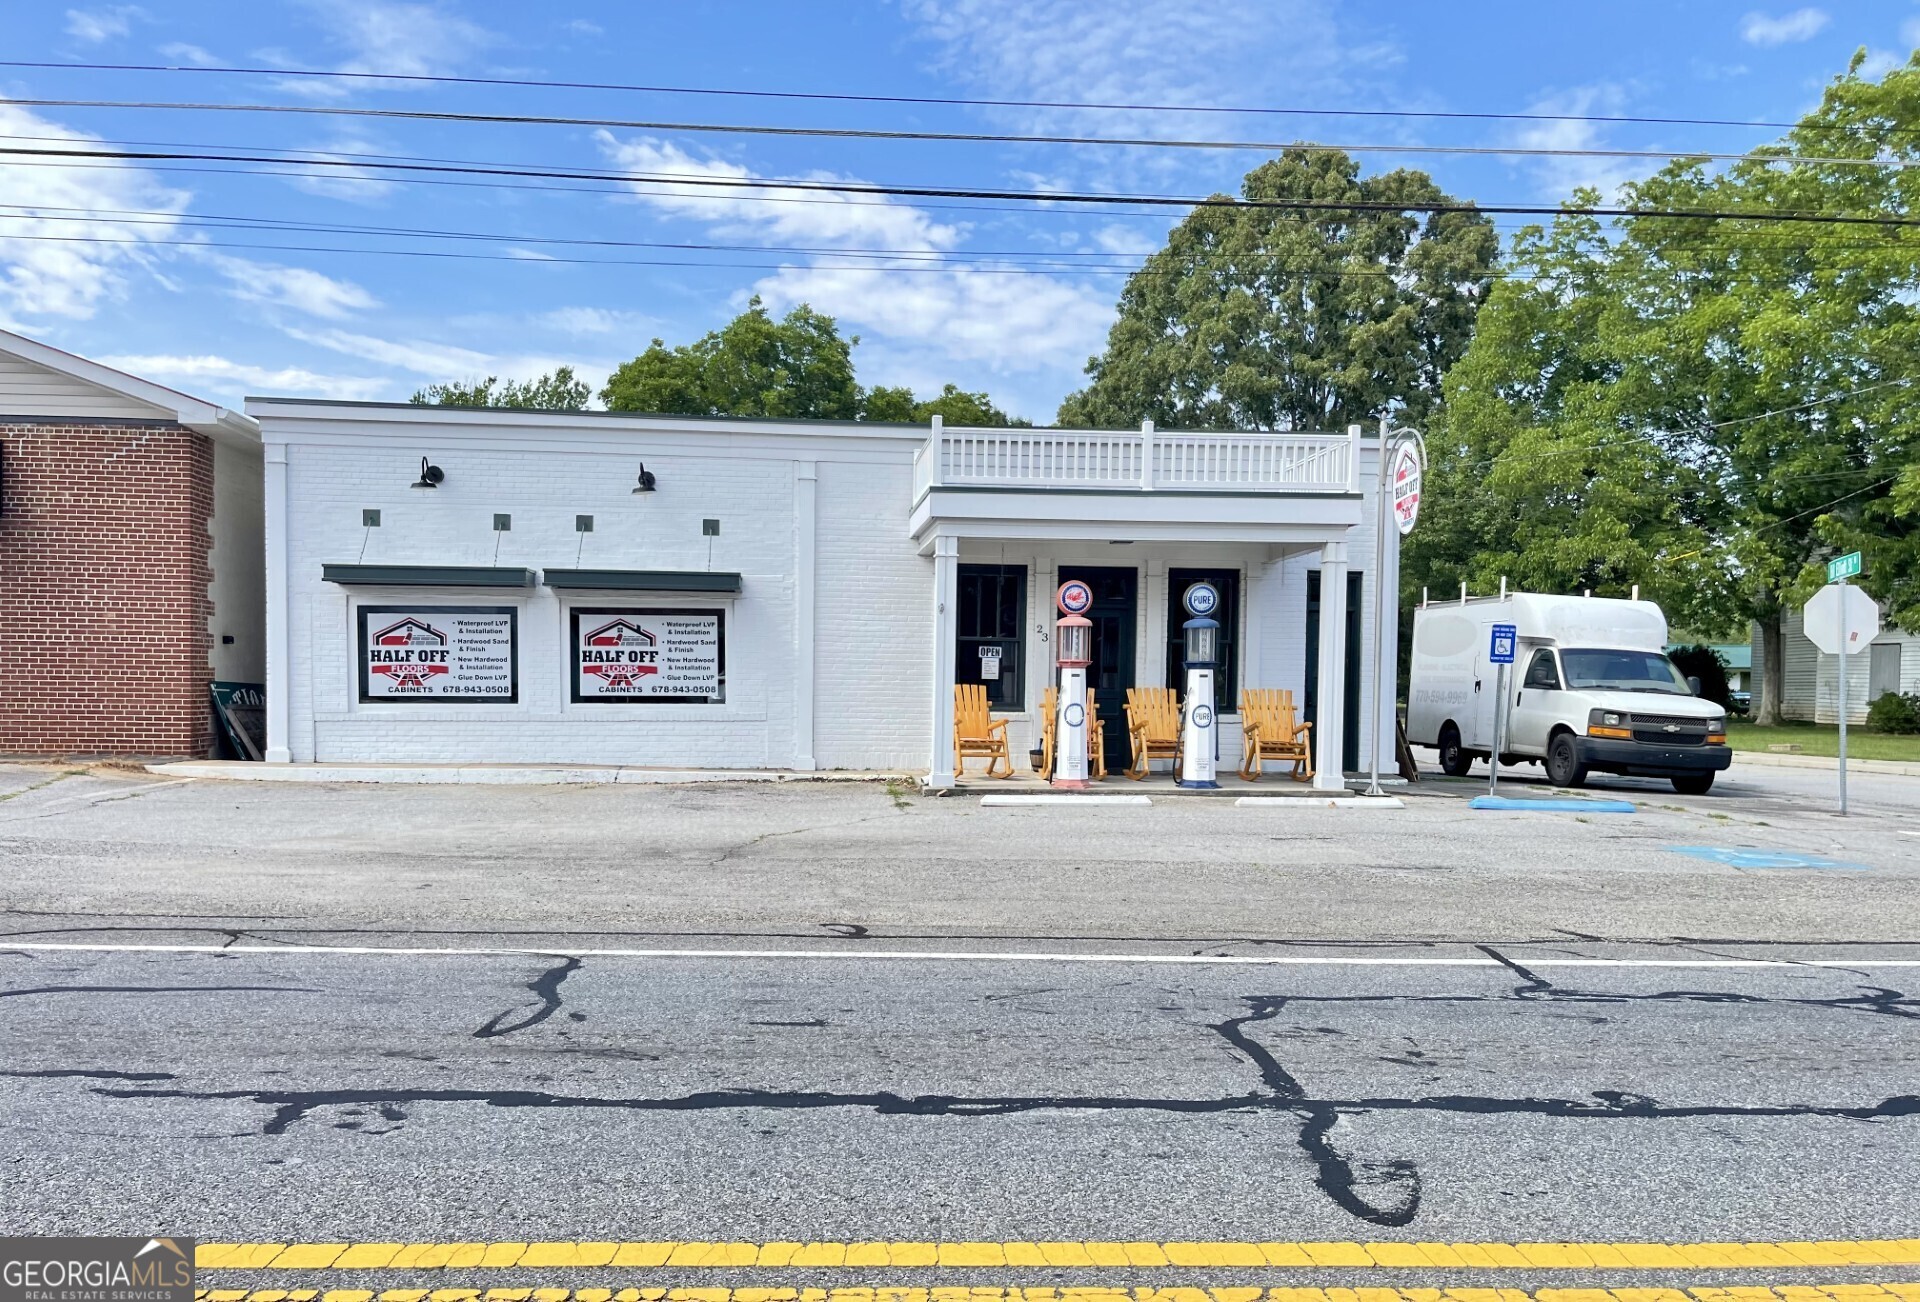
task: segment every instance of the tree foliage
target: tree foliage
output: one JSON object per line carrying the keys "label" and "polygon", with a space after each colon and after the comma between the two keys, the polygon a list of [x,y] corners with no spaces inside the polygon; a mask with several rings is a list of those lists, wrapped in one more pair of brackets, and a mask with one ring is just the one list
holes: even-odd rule
{"label": "tree foliage", "polygon": [[[1784,212],[1883,217],[1920,211],[1920,168],[1748,160],[1718,172],[1686,159],[1627,189],[1627,206],[1667,213],[1755,213],[1758,218],[1639,216],[1602,224],[1579,215],[1521,232],[1468,351],[1445,378],[1445,404],[1432,430],[1429,505],[1403,571],[1410,595],[1464,581],[1485,592],[1504,575],[1519,586],[1564,591],[1590,587],[1617,595],[1636,582],[1680,624],[1721,633],[1760,623],[1766,665],[1782,664],[1781,615],[1818,585],[1825,556],[1857,547],[1867,553],[1866,585],[1907,627],[1920,627],[1920,477],[1910,383],[1920,372],[1920,240],[1902,228],[1765,221]],[[1899,68],[1877,83],[1861,78],[1859,58],[1770,155],[1920,162],[1920,67]],[[1777,715],[1779,674],[1764,673],[1760,722]]]}
{"label": "tree foliage", "polygon": [[834,319],[801,304],[776,321],[756,296],[743,314],[693,343],[670,349],[657,337],[644,353],[615,370],[600,394],[608,409],[684,415],[786,418],[855,419],[860,401],[851,354],[856,340],[841,338]]}
{"label": "tree foliage", "polygon": [[925,422],[938,413],[950,424],[1005,426],[1014,422],[983,393],[970,393],[948,383],[937,397],[921,402],[908,387],[863,389],[856,380],[853,352],[860,339],[841,337],[835,320],[802,303],[776,321],[756,296],[741,315],[693,343],[669,348],[661,339],[613,373],[600,394],[608,409],[684,415]]}
{"label": "tree foliage", "polygon": [[1289,149],[1244,177],[1243,198],[1368,205],[1310,210],[1249,207],[1220,198],[1197,206],[1124,287],[1106,351],[1088,362],[1089,387],[1070,396],[1059,410],[1062,425],[1118,427],[1149,419],[1170,428],[1338,429],[1398,409],[1421,424],[1432,415],[1444,373],[1466,349],[1498,249],[1491,221],[1473,211],[1417,214],[1395,206],[1404,203],[1454,203],[1424,172],[1405,170],[1362,178],[1357,163],[1343,153]]}
{"label": "tree foliage", "polygon": [[531,381],[500,380],[490,375],[483,380],[429,385],[413,394],[409,401],[417,405],[512,408],[543,410],[585,410],[590,396],[590,385],[577,377],[570,366],[562,366]]}

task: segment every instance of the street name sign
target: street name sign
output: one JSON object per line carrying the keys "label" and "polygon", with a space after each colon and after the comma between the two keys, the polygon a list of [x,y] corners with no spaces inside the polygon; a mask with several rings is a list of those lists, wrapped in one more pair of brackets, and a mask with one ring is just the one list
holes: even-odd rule
{"label": "street name sign", "polygon": [[1846,555],[1834,558],[1827,562],[1827,579],[1830,584],[1848,578],[1858,576],[1862,571],[1862,555],[1858,550]]}

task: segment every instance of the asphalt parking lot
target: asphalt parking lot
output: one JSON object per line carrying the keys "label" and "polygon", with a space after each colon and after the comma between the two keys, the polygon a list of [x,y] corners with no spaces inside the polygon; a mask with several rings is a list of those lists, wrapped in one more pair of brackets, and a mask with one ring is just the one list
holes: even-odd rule
{"label": "asphalt parking lot", "polygon": [[[1588,794],[1627,795],[1634,814],[1474,812],[1467,805],[1486,780],[1425,778],[1398,810],[1343,810],[1160,797],[1152,807],[985,809],[969,794],[935,798],[879,784],[504,787],[280,784],[163,779],[133,768],[0,767],[0,854],[10,866],[0,893],[12,930],[51,934],[375,936],[507,931],[526,937],[705,938],[892,936],[913,944],[957,937],[1075,940],[1441,942],[1454,938],[1750,939],[1775,943],[1910,939],[1920,918],[1920,778],[1857,774],[1852,818],[1834,817],[1830,774],[1737,765],[1712,795],[1681,798],[1655,782],[1596,778]],[[1523,769],[1508,793],[1543,790]]]}

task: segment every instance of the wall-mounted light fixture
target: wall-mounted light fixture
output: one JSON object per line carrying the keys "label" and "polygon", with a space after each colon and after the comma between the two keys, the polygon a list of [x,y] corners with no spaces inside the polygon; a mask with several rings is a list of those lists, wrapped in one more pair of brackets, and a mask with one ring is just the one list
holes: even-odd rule
{"label": "wall-mounted light fixture", "polygon": [[638,480],[636,485],[631,491],[634,495],[655,492],[656,484],[656,477],[654,473],[647,470],[642,461],[639,465]]}
{"label": "wall-mounted light fixture", "polygon": [[410,486],[416,489],[436,489],[445,479],[444,471],[440,467],[430,464],[429,459],[423,455],[421,462],[421,468],[420,479]]}

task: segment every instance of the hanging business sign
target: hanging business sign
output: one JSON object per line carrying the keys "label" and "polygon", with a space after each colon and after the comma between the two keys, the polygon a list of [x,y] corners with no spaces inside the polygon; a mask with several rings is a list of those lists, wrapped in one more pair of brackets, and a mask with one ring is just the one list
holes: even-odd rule
{"label": "hanging business sign", "polygon": [[413,701],[514,703],[517,699],[517,611],[515,607],[403,605],[359,606],[359,699],[363,702]]}
{"label": "hanging business sign", "polygon": [[1389,465],[1389,489],[1395,523],[1400,534],[1404,536],[1413,532],[1419,514],[1422,480],[1422,466],[1417,448],[1410,441],[1401,443],[1395,451]]}
{"label": "hanging business sign", "polygon": [[575,608],[570,612],[572,657],[572,700],[577,703],[640,702],[718,703],[724,700],[724,612],[715,609]]}

